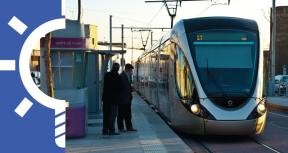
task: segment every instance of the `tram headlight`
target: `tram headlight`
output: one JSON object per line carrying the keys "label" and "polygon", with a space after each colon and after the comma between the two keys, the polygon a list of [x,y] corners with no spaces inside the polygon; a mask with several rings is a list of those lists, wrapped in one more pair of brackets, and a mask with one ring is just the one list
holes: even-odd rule
{"label": "tram headlight", "polygon": [[263,103],[259,103],[261,104],[258,104],[257,108],[257,112],[262,115],[266,112],[266,107]]}
{"label": "tram headlight", "polygon": [[192,112],[193,113],[198,115],[200,113],[201,109],[199,104],[193,104],[193,106],[192,104],[190,108]]}

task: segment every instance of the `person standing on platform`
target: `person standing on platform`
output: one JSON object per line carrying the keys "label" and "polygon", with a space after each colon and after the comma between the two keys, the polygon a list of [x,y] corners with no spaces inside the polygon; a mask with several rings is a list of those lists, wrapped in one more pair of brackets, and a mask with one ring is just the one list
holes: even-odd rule
{"label": "person standing on platform", "polygon": [[118,73],[120,66],[118,63],[113,63],[111,71],[106,73],[104,77],[103,96],[102,95],[103,107],[103,125],[102,134],[105,135],[119,135],[119,133],[115,132],[115,122],[118,110],[118,106],[120,97],[120,87],[121,79],[119,74]]}
{"label": "person standing on platform", "polygon": [[121,80],[121,87],[120,102],[118,106],[118,113],[117,120],[118,128],[120,132],[125,132],[123,121],[125,121],[125,123],[127,131],[137,131],[137,130],[133,128],[132,123],[131,105],[132,101],[132,85],[131,87],[132,80],[132,76],[134,67],[130,64],[126,64],[125,67],[124,71],[120,74]]}

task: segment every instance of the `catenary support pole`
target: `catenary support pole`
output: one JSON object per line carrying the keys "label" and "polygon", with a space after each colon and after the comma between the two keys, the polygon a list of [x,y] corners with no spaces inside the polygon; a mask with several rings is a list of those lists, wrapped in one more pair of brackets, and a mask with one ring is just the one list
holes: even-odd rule
{"label": "catenary support pole", "polygon": [[[124,50],[124,26],[122,23],[121,28],[121,40],[122,44],[121,47],[122,45],[122,50]],[[121,56],[121,62],[122,72],[124,69],[125,61],[124,57],[124,53],[122,53]]]}
{"label": "catenary support pole", "polygon": [[134,56],[133,55],[134,49],[133,38],[134,40],[133,35],[133,30],[131,28],[132,36],[132,44],[131,57],[131,64],[133,64],[133,60]]}
{"label": "catenary support pole", "polygon": [[153,31],[151,31],[151,48],[153,44]]}
{"label": "catenary support pole", "polygon": [[274,90],[275,82],[275,60],[276,44],[276,4],[275,0],[272,0],[272,32],[271,49],[271,89],[270,89],[273,96],[275,94]]}
{"label": "catenary support pole", "polygon": [[[110,46],[109,49],[110,49],[110,55],[112,55],[112,15],[110,15]],[[110,68],[109,69],[111,70],[112,67],[112,58],[109,60],[109,63],[110,63]],[[111,57],[113,57],[111,56]]]}

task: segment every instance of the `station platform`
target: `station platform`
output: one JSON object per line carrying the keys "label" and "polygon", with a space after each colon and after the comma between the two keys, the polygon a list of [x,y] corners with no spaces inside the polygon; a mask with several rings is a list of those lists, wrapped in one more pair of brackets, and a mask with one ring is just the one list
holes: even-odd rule
{"label": "station platform", "polygon": [[268,109],[279,111],[286,112],[288,112],[288,97],[284,96],[278,96],[276,97],[267,97],[267,101]]}
{"label": "station platform", "polygon": [[111,136],[106,136],[102,135],[102,118],[100,117],[94,120],[89,120],[88,131],[85,138],[68,139],[66,143],[66,153],[180,153],[189,153],[193,152],[175,133],[148,105],[145,101],[141,99],[138,95],[134,93],[132,105],[132,112],[133,116],[132,118],[133,126],[138,130],[135,132],[126,132],[119,135]]}

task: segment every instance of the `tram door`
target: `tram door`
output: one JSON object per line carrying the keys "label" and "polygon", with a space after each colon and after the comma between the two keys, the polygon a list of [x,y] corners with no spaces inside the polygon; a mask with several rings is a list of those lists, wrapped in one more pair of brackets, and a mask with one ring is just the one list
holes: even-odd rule
{"label": "tram door", "polygon": [[168,86],[169,70],[169,51],[168,53],[169,46],[166,47],[160,51],[159,56],[159,75],[158,87],[159,103],[161,110],[161,112],[165,114],[165,116],[169,117],[170,112],[169,100],[169,90]]}
{"label": "tram door", "polygon": [[153,52],[151,56],[150,55],[151,59],[150,66],[151,70],[150,68],[151,83],[150,90],[151,94],[152,102],[158,109],[160,109],[159,105],[158,88],[158,83],[157,85],[158,79],[158,70],[157,72],[158,66],[158,54],[154,52]]}

